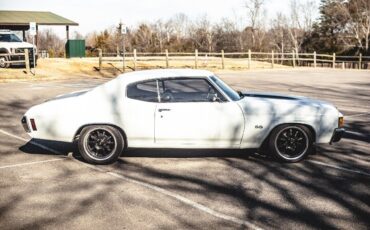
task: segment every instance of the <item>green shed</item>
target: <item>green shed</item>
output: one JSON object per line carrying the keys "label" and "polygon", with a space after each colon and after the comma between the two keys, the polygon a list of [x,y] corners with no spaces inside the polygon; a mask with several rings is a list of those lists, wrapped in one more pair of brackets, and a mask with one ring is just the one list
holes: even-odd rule
{"label": "green shed", "polygon": [[85,57],[85,40],[67,40],[67,42],[65,46],[66,53],[66,57],[68,58],[77,57]]}

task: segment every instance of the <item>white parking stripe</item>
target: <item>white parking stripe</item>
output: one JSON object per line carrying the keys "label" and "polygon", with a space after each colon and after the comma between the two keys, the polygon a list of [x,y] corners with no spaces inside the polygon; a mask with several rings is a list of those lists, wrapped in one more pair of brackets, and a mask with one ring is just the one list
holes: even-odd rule
{"label": "white parking stripe", "polygon": [[51,152],[55,154],[61,154],[60,152],[56,150],[40,144],[31,140],[27,140],[27,139],[17,136],[5,131],[0,129],[0,133],[2,133],[6,135],[22,141],[28,142],[30,141],[31,144],[43,149]]}
{"label": "white parking stripe", "polygon": [[203,205],[193,201],[185,197],[164,189],[157,186],[153,185],[143,182],[131,179],[113,172],[106,172],[110,175],[119,178],[128,182],[136,184],[142,186],[160,193],[173,198],[182,202],[192,207],[202,211],[209,214],[210,215],[227,221],[234,222],[234,223],[242,225],[251,229],[260,230],[261,228],[248,221],[224,214],[216,211]]}
{"label": "white parking stripe", "polygon": [[[135,180],[113,172],[106,172],[109,175],[126,181],[130,183],[134,184],[153,190],[162,194],[173,198],[179,201],[199,210],[217,218],[232,222],[238,224],[243,225],[251,229],[259,230],[263,229],[250,222],[231,216],[218,212],[214,210],[203,205],[193,201],[185,197],[172,192],[151,184]],[[72,158],[76,162],[84,165],[92,169],[105,173],[105,172],[105,170],[93,165],[87,164]],[[17,136],[5,131],[0,129],[0,132],[8,136],[27,142],[29,140]],[[30,141],[30,143],[35,145],[39,147],[44,146],[41,148],[47,149],[48,151],[52,150],[52,149],[37,143]],[[41,161],[39,162],[31,162],[27,164],[31,164],[42,163]],[[44,162],[60,160],[64,159],[54,159],[52,160],[44,161]],[[59,151],[53,150],[55,153]],[[23,163],[24,166],[28,163]],[[12,167],[10,166],[2,166],[5,167]],[[12,166],[15,167],[15,165]]]}
{"label": "white parking stripe", "polygon": [[0,169],[3,169],[16,167],[28,165],[40,164],[42,163],[51,162],[63,160],[67,159],[65,158],[59,158],[57,159],[53,159],[40,161],[30,162],[16,164],[10,165],[0,166]]}
{"label": "white parking stripe", "polygon": [[136,180],[127,177],[114,172],[106,172],[102,169],[96,166],[88,164],[75,160],[76,162],[81,163],[88,167],[98,171],[103,172],[112,176],[123,180],[127,182],[141,186],[153,190],[162,194],[173,198],[192,207],[204,212],[212,216],[241,225],[242,225],[251,229],[258,230],[263,229],[259,227],[250,222],[231,216],[218,212],[214,210],[203,205],[193,201],[185,197],[162,188],[151,184]]}
{"label": "white parking stripe", "polygon": [[361,174],[361,175],[370,176],[370,173],[364,172],[359,170],[346,168],[344,167],[333,165],[317,161],[313,160],[309,160],[309,162],[320,165],[336,169],[352,173]]}

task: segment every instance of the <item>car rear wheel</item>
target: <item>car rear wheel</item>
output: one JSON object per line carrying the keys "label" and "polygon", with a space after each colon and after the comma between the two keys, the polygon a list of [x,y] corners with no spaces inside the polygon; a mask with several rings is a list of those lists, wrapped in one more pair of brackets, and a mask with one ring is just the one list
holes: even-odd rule
{"label": "car rear wheel", "polygon": [[313,137],[311,131],[307,127],[300,125],[284,125],[277,128],[271,133],[269,141],[269,148],[275,158],[281,161],[288,162],[297,162],[305,158],[311,152],[313,143]]}
{"label": "car rear wheel", "polygon": [[120,155],[123,149],[124,145],[124,139],[122,135],[116,128],[109,126],[89,126],[84,128],[81,132],[78,142],[78,147],[81,155],[87,162],[95,164],[107,164],[112,163],[116,161]]}
{"label": "car rear wheel", "polygon": [[0,56],[0,68],[8,68],[10,66],[9,63],[5,63],[10,60],[9,59],[7,56]]}

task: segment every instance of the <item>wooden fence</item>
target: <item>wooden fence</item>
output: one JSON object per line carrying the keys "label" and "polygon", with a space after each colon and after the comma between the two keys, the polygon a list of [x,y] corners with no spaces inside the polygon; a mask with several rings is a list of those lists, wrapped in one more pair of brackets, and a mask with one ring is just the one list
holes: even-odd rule
{"label": "wooden fence", "polygon": [[[339,68],[344,69],[350,68],[355,69],[370,69],[370,56],[362,56],[361,54],[358,56],[338,56],[334,53],[331,55],[327,54],[307,53],[302,53],[292,52],[288,53],[262,52],[239,52],[227,53],[223,51],[219,53],[209,53],[194,51],[196,52],[182,53],[171,53],[167,51],[160,53],[138,53],[135,48],[132,52],[125,52],[125,60],[131,62],[133,66],[122,65],[123,70],[128,67],[136,71],[139,62],[152,61],[156,61],[161,63],[156,67],[165,68],[175,67],[170,63],[177,62],[188,62],[192,63],[185,67],[191,67],[196,69],[200,67],[200,62],[205,60],[212,61],[217,68],[224,69],[233,61],[238,60],[237,67],[251,69],[255,63],[253,62],[260,62],[267,63],[270,68],[274,68],[278,65],[290,66],[293,67],[304,66],[316,68],[321,67]],[[101,49],[98,49],[99,65],[99,69],[102,69],[103,62],[120,62],[125,63],[123,60],[122,54],[112,53],[103,53]]]}

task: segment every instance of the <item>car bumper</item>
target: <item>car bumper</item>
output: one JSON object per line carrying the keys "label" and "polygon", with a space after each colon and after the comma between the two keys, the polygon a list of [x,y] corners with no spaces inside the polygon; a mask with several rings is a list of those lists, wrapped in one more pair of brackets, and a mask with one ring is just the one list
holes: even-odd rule
{"label": "car bumper", "polygon": [[346,130],[343,128],[336,128],[333,133],[333,135],[330,141],[330,144],[337,142],[339,142],[343,136]]}

